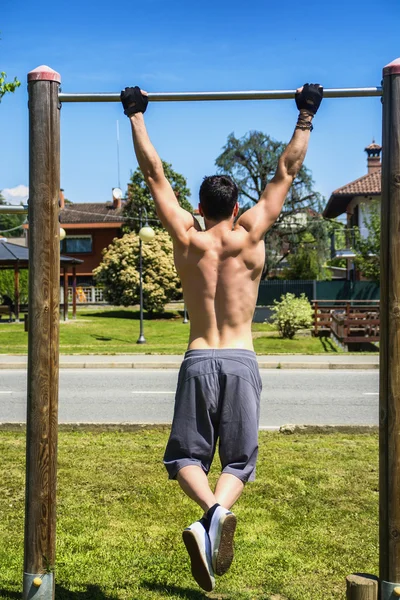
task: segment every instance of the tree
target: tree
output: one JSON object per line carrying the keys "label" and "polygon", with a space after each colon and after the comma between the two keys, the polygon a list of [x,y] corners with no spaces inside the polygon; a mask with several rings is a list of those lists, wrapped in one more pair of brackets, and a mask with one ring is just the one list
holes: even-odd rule
{"label": "tree", "polygon": [[364,210],[364,222],[368,233],[366,237],[362,236],[359,227],[354,227],[355,239],[355,250],[356,256],[354,261],[357,268],[365,278],[376,281],[380,280],[380,232],[381,228],[380,221],[380,206],[378,201],[370,201],[368,212]]}
{"label": "tree", "polygon": [[[134,231],[139,232],[139,213],[140,207],[145,207],[149,220],[155,219],[150,225],[154,228],[163,228],[157,217],[153,200],[140,168],[137,168],[131,176],[130,182],[128,185],[128,199],[123,212],[124,216],[129,218],[123,228],[124,232]],[[191,194],[184,176],[174,171],[169,163],[162,161],[164,172],[172,187],[181,207],[193,214],[193,208],[188,199]]]}
{"label": "tree", "polygon": [[8,93],[13,93],[17,87],[21,85],[20,81],[15,77],[13,81],[14,82],[6,82],[6,78],[7,76],[5,72],[0,72],[0,102],[5,94]]}
{"label": "tree", "polygon": [[13,93],[17,87],[21,85],[20,81],[15,77],[13,81],[11,82],[6,82],[6,80],[7,76],[5,72],[0,72],[0,102],[5,94],[8,93]]}
{"label": "tree", "polygon": [[290,253],[287,258],[288,266],[283,273],[285,279],[323,280],[331,279],[331,274],[329,270],[325,268],[321,258],[316,241],[311,232],[306,232],[301,235],[301,240],[294,253]]}
{"label": "tree", "polygon": [[[15,275],[13,269],[0,270],[0,304],[7,302],[10,302],[13,306],[15,303]],[[20,304],[28,304],[28,269],[21,269],[19,273],[19,300]]]}
{"label": "tree", "polygon": [[[139,236],[134,231],[119,239],[115,239],[103,253],[103,258],[101,264],[93,272],[96,278],[96,282],[104,286],[104,293],[106,300],[116,305],[131,306],[139,303]],[[181,284],[174,266],[172,241],[167,232],[158,229],[155,237],[150,241],[142,244],[143,266],[143,288],[144,308],[150,313],[161,312],[168,301],[182,298]]]}
{"label": "tree", "polygon": [[[290,189],[280,216],[278,220],[268,232],[265,239],[266,258],[263,278],[271,275],[281,261],[301,243],[301,234],[312,229],[312,234],[320,247],[324,246],[324,258],[328,251],[328,237],[325,223],[319,216],[321,209],[321,197],[319,193],[313,190],[313,183],[310,171],[303,165],[296,177]],[[216,160],[219,173],[231,176],[238,186],[240,195],[241,213],[250,208],[257,203],[267,184],[276,172],[279,158],[287,145],[273,139],[268,135],[259,131],[250,131],[240,139],[236,138],[234,134],[230,134],[221,154]]]}
{"label": "tree", "polygon": [[[0,237],[21,237],[23,234],[23,229],[21,225],[25,220],[25,215],[5,214],[0,213]],[[0,191],[0,205],[10,205],[5,200],[3,196]]]}

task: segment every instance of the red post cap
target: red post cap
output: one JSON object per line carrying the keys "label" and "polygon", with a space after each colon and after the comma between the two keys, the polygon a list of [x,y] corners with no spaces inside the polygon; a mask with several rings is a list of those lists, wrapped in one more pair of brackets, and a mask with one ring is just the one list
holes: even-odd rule
{"label": "red post cap", "polygon": [[49,67],[45,65],[42,65],[29,72],[27,78],[28,82],[35,81],[54,81],[61,84],[61,77],[59,73]]}
{"label": "red post cap", "polygon": [[390,75],[400,74],[400,58],[399,58],[386,65],[383,69],[383,75],[384,77]]}

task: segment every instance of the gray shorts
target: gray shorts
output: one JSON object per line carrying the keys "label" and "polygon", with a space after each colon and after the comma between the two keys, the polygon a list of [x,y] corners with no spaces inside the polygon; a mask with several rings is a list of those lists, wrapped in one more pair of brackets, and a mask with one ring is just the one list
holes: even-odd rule
{"label": "gray shorts", "polygon": [[249,350],[232,349],[220,350],[190,350],[186,352],[179,374],[172,427],[164,458],[164,462],[170,479],[175,479],[179,470],[188,465],[201,466],[205,473],[209,472],[218,440],[222,472],[234,475],[244,482],[253,481],[255,477],[255,467],[258,451],[258,437],[260,397],[262,385],[255,353]]}

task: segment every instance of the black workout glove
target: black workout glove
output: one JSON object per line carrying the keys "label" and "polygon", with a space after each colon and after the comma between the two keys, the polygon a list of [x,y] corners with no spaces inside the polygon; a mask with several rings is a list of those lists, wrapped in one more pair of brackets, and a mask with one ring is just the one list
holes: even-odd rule
{"label": "black workout glove", "polygon": [[323,87],[319,84],[311,84],[305,83],[301,92],[296,92],[295,97],[296,105],[299,110],[306,110],[310,115],[314,116],[316,113],[319,107],[323,97]]}
{"label": "black workout glove", "polygon": [[129,117],[132,115],[140,112],[143,113],[145,112],[148,104],[148,100],[147,96],[143,94],[138,86],[133,87],[126,87],[125,90],[121,91],[120,97],[124,108],[124,114]]}

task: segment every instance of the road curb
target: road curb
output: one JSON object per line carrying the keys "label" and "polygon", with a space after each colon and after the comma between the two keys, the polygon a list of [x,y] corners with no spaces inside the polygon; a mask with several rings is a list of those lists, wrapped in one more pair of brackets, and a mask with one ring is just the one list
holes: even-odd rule
{"label": "road curb", "polygon": [[[287,363],[278,361],[276,362],[259,362],[259,368],[264,370],[271,369],[294,370],[294,369],[335,370],[374,370],[379,369],[379,364],[375,363],[323,363],[305,362]],[[128,362],[124,363],[112,362],[108,363],[88,362],[81,363],[63,362],[60,363],[60,369],[138,369],[142,370],[149,369],[179,369],[182,362],[163,362],[144,363],[141,362],[135,363]],[[0,363],[0,370],[27,370],[27,364],[25,363]]]}
{"label": "road curb", "polygon": [[[363,434],[378,433],[380,427],[365,425],[295,425],[290,424],[279,427],[270,427],[268,426],[260,427],[260,431],[267,431],[274,432],[286,435],[303,434],[325,434],[336,433]],[[61,423],[57,426],[59,431],[109,432],[132,432],[155,429],[169,431],[172,423],[133,423],[127,422],[125,423]],[[9,431],[11,432],[26,431],[26,423],[0,423],[0,431]]]}

